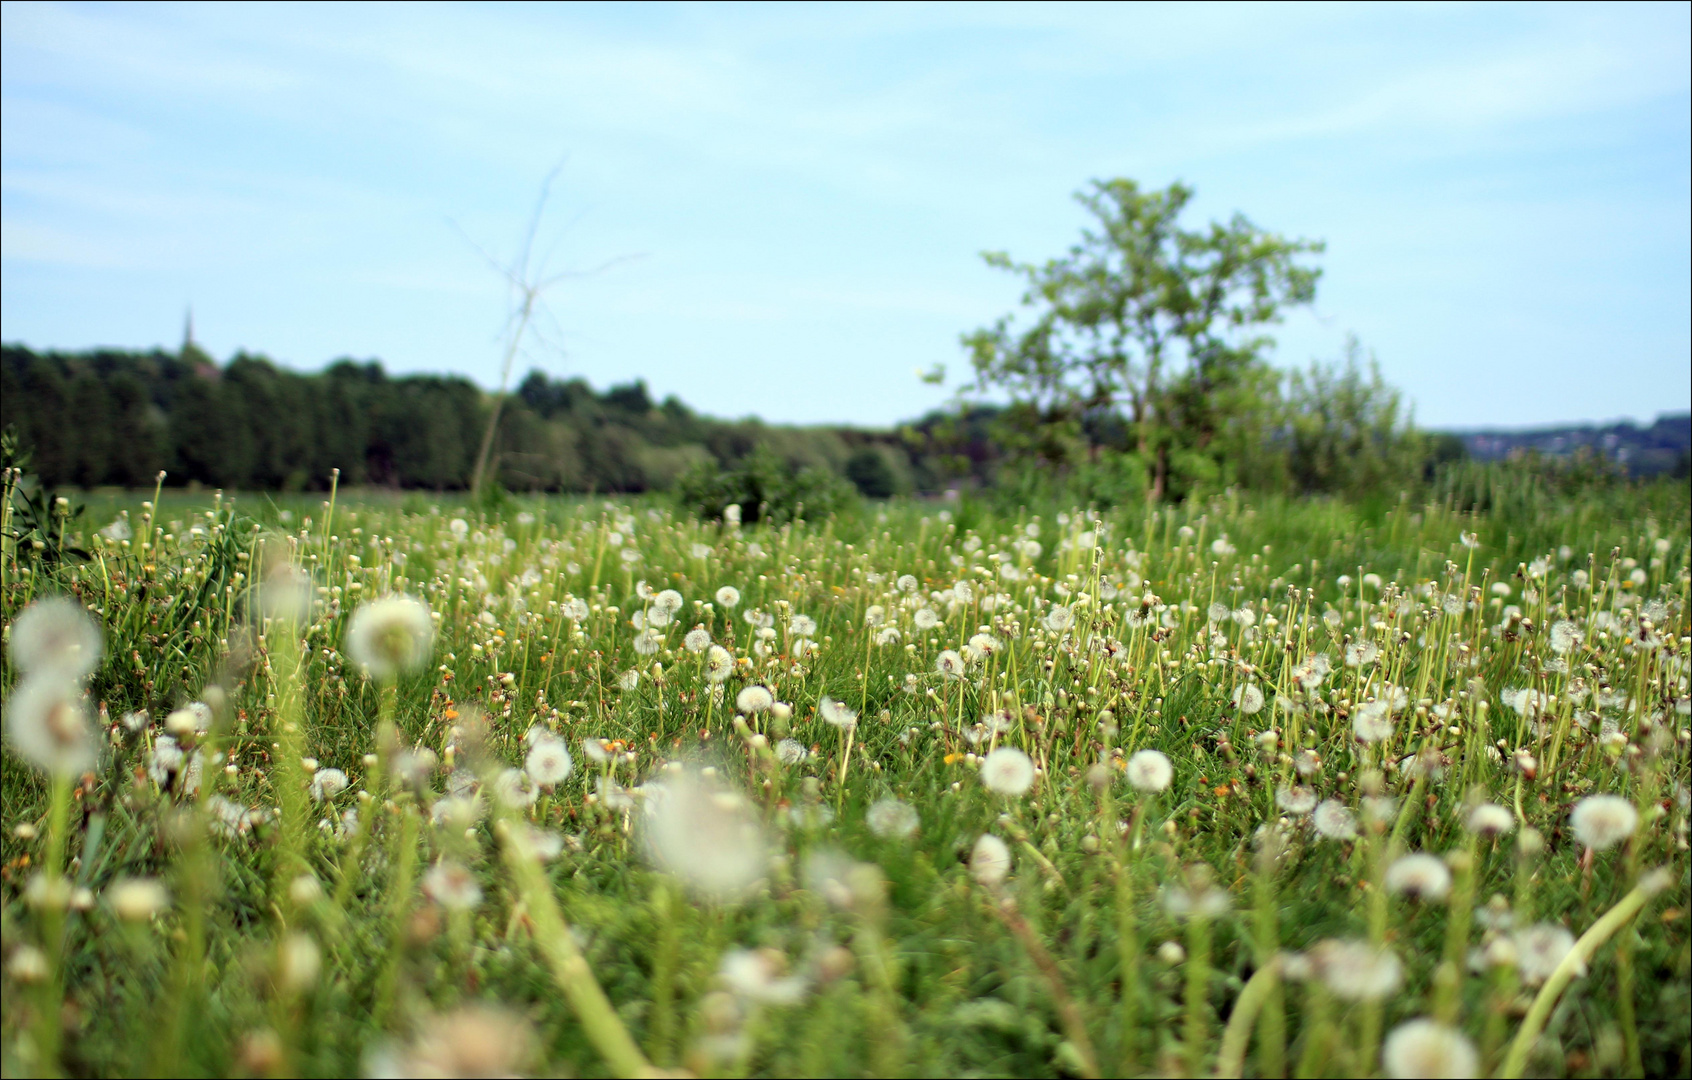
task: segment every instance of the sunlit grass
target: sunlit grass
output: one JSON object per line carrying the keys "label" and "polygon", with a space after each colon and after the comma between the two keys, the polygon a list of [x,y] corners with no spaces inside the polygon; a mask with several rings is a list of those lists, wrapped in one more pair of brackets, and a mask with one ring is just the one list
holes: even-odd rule
{"label": "sunlit grass", "polygon": [[[1687,835],[1688,529],[1685,492],[1654,490],[1527,515],[1471,517],[1403,500],[1363,512],[1340,503],[1230,500],[1156,511],[1001,513],[982,503],[897,504],[775,530],[699,524],[656,503],[520,500],[492,517],[437,496],[244,498],[103,496],[78,526],[93,560],[57,567],[5,553],[4,1046],[6,1073],[589,1073],[680,1067],[701,1074],[1357,1074],[1446,1068],[1575,1075],[1684,1071],[1688,1061]],[[100,752],[59,785],[18,751],[18,690],[49,676],[86,686]],[[70,593],[96,616],[105,653],[86,682],[21,665],[13,628],[33,600]],[[428,605],[433,633],[413,623],[348,640],[352,613],[395,592]],[[1590,795],[1616,795],[1638,818],[1608,846],[1570,811]],[[548,788],[520,773],[535,746],[557,742],[572,756],[570,775]],[[719,683],[684,638],[698,628],[731,657]],[[1128,759],[1145,750],[1168,759],[1168,783]]]}

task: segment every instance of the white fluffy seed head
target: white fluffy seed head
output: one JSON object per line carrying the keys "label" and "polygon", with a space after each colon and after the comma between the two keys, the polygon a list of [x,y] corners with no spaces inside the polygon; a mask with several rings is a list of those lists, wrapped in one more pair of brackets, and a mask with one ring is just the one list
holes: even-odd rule
{"label": "white fluffy seed head", "polygon": [[1450,871],[1443,860],[1424,851],[1401,856],[1388,867],[1385,877],[1385,886],[1389,891],[1432,903],[1443,901],[1449,892],[1452,880]]}
{"label": "white fluffy seed head", "polygon": [[1173,778],[1173,770],[1171,760],[1162,752],[1148,749],[1138,751],[1128,759],[1126,769],[1127,781],[1137,790],[1150,793],[1160,792],[1168,788]]}
{"label": "white fluffy seed head", "polygon": [[549,788],[557,785],[569,777],[573,770],[573,760],[563,742],[549,735],[535,740],[525,759],[525,769],[536,784]]}
{"label": "white fluffy seed head", "polygon": [[1254,684],[1245,683],[1236,688],[1233,695],[1233,702],[1243,715],[1257,714],[1263,707],[1265,700],[1262,690]]}
{"label": "white fluffy seed head", "polygon": [[[1518,975],[1526,985],[1535,986],[1544,983],[1574,948],[1577,940],[1570,931],[1557,923],[1541,922],[1517,931],[1512,938]],[[1584,975],[1585,967],[1583,963],[1575,973]]]}
{"label": "white fluffy seed head", "polygon": [[743,797],[715,786],[700,775],[685,769],[645,785],[648,792],[642,833],[648,857],[660,869],[676,877],[694,893],[708,900],[729,901],[741,897],[765,874],[770,848],[763,829]]}
{"label": "white fluffy seed head", "polygon": [[169,892],[161,882],[150,878],[123,878],[108,886],[104,894],[106,903],[116,917],[127,922],[143,922],[162,912],[169,904]]}
{"label": "white fluffy seed head", "polygon": [[728,584],[719,588],[715,594],[715,600],[717,604],[725,608],[734,608],[740,601],[741,595],[738,589]]}
{"label": "white fluffy seed head", "polygon": [[921,822],[915,809],[898,799],[889,797],[879,800],[870,807],[866,814],[866,824],[875,835],[884,839],[907,839],[915,833]]}
{"label": "white fluffy seed head", "polygon": [[1427,1018],[1418,1018],[1400,1025],[1387,1036],[1382,1049],[1382,1066],[1388,1076],[1405,1080],[1462,1080],[1479,1075],[1479,1055],[1473,1043],[1457,1029]]}
{"label": "white fluffy seed head", "polygon": [[1385,740],[1392,734],[1393,722],[1389,705],[1381,701],[1368,701],[1357,707],[1352,716],[1352,721],[1354,733],[1358,740],[1367,743],[1375,743]]}
{"label": "white fluffy seed head", "polygon": [[396,680],[401,674],[417,671],[429,662],[434,636],[433,621],[427,606],[413,597],[397,594],[371,601],[359,607],[349,621],[346,634],[346,652],[372,678],[382,681]]}
{"label": "white fluffy seed head", "polygon": [[710,645],[706,651],[704,674],[707,682],[713,685],[724,683],[735,668],[734,657],[728,650],[719,645]]}
{"label": "white fluffy seed head", "polygon": [[1578,840],[1583,844],[1596,850],[1606,850],[1622,842],[1632,835],[1638,825],[1638,813],[1632,803],[1622,797],[1611,795],[1592,795],[1584,798],[1577,803],[1570,816],[1570,824]]}
{"label": "white fluffy seed head", "polygon": [[1312,825],[1320,835],[1328,839],[1345,841],[1355,839],[1358,834],[1355,814],[1338,800],[1328,799],[1318,804],[1312,814]]}
{"label": "white fluffy seed head", "polygon": [[56,673],[66,680],[75,681],[90,675],[98,666],[102,651],[102,636],[98,624],[82,605],[67,597],[51,597],[33,602],[18,615],[12,624],[9,648],[13,664],[26,675]]}
{"label": "white fluffy seed head", "polygon": [[844,731],[850,730],[856,726],[858,719],[858,713],[830,696],[824,696],[819,703],[819,714],[828,723]]}
{"label": "white fluffy seed head", "polygon": [[483,894],[479,884],[471,871],[458,862],[444,859],[435,864],[424,876],[422,882],[423,891],[437,904],[450,910],[467,910],[480,904]]}
{"label": "white fluffy seed head", "polygon": [[98,744],[90,715],[76,680],[60,669],[48,668],[25,678],[7,703],[4,712],[5,738],[21,757],[51,775],[73,777],[93,768],[98,759]]}
{"label": "white fluffy seed head", "polygon": [[1494,837],[1506,834],[1515,827],[1515,819],[1513,813],[1508,809],[1495,803],[1485,802],[1477,805],[1471,809],[1466,819],[1466,826],[1469,831],[1479,836]]}
{"label": "white fluffy seed head", "polygon": [[750,685],[743,688],[736,697],[736,707],[743,713],[754,714],[767,710],[774,702],[774,695],[766,688],[759,685]]}
{"label": "white fluffy seed head", "polygon": [[1395,953],[1360,940],[1329,939],[1320,943],[1308,953],[1318,972],[1333,994],[1341,998],[1354,1001],[1380,1000],[1396,992],[1402,981],[1402,965]]}
{"label": "white fluffy seed head", "polygon": [[1011,869],[1011,856],[1007,845],[994,834],[983,834],[977,841],[972,850],[969,865],[971,875],[976,881],[989,888],[996,888],[1004,882]]}
{"label": "white fluffy seed head", "polygon": [[1023,751],[1015,747],[1001,746],[990,752],[982,761],[980,772],[983,783],[993,792],[1012,797],[1021,797],[1032,787],[1035,777],[1035,767],[1031,758]]}

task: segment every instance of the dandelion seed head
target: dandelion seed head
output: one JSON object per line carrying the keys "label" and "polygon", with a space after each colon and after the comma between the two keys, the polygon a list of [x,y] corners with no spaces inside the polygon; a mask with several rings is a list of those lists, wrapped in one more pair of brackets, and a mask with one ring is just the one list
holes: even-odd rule
{"label": "dandelion seed head", "polygon": [[685,648],[690,652],[698,654],[705,651],[711,644],[710,633],[702,628],[696,627],[685,635],[683,642]]}
{"label": "dandelion seed head", "polygon": [[1377,948],[1364,940],[1329,939],[1319,943],[1308,953],[1318,972],[1332,993],[1346,1000],[1359,1001],[1384,999],[1396,991],[1402,983],[1402,965],[1396,954],[1385,948]]}
{"label": "dandelion seed head", "polygon": [[1027,793],[1035,781],[1035,767],[1031,758],[1023,751],[1015,747],[1001,746],[988,753],[982,760],[980,774],[983,784],[996,793],[1012,797],[1019,797]]}
{"label": "dandelion seed head", "polygon": [[67,597],[50,597],[30,603],[12,622],[8,646],[13,664],[27,676],[56,673],[65,680],[74,681],[88,676],[98,667],[102,652],[102,635],[99,625],[81,604]]}
{"label": "dandelion seed head", "polygon": [[349,781],[344,771],[337,768],[320,768],[312,774],[310,785],[311,797],[318,802],[331,800],[347,788]]}
{"label": "dandelion seed head", "polygon": [[997,888],[1007,879],[1012,866],[1010,851],[1004,841],[991,833],[980,835],[972,850],[969,865],[970,874],[979,883],[989,888]]}
{"label": "dandelion seed head", "polygon": [[1373,700],[1362,703],[1356,708],[1352,716],[1353,731],[1358,740],[1365,743],[1378,743],[1390,737],[1394,727],[1389,705],[1385,702]]}
{"label": "dandelion seed head", "polygon": [[877,800],[866,813],[866,823],[873,834],[883,839],[907,840],[914,835],[921,823],[916,810],[901,800],[889,797]]}
{"label": "dandelion seed head", "polygon": [[1501,836],[1511,831],[1515,825],[1515,818],[1510,810],[1495,803],[1483,802],[1470,809],[1465,823],[1468,830],[1477,835],[1488,837]]}
{"label": "dandelion seed head", "polygon": [[1233,695],[1233,702],[1242,714],[1250,715],[1258,713],[1264,706],[1265,698],[1261,689],[1254,684],[1244,683],[1235,688]]}
{"label": "dandelion seed head", "polygon": [[736,708],[742,713],[753,715],[769,709],[774,703],[775,699],[770,690],[761,685],[753,684],[742,688],[736,697]]}
{"label": "dandelion seed head", "polygon": [[1388,867],[1385,876],[1385,886],[1389,891],[1430,903],[1442,901],[1448,894],[1451,884],[1451,873],[1445,862],[1431,853],[1418,852],[1401,856]]}
{"label": "dandelion seed head", "polygon": [[658,868],[676,877],[698,896],[715,901],[732,901],[746,894],[765,873],[770,849],[763,829],[743,798],[719,788],[698,773],[684,769],[647,783],[646,813],[641,828],[647,856]]}
{"label": "dandelion seed head", "polygon": [[807,980],[800,976],[785,974],[785,958],[777,950],[767,949],[734,949],[724,953],[719,965],[718,977],[729,992],[744,1002],[760,1005],[785,1006],[797,1004],[803,1000],[808,990]]}
{"label": "dandelion seed head", "polygon": [[819,715],[829,724],[844,731],[853,729],[858,721],[858,713],[830,696],[824,696],[819,703]]}
{"label": "dandelion seed head", "polygon": [[562,740],[548,736],[535,740],[525,758],[525,769],[536,784],[546,788],[553,787],[567,779],[573,771],[573,760]]}
{"label": "dandelion seed head", "polygon": [[[1544,983],[1574,948],[1577,941],[1571,932],[1557,923],[1542,922],[1517,930],[1512,938],[1518,975],[1524,983],[1531,986]],[[1582,964],[1576,974],[1584,974],[1586,965]]]}
{"label": "dandelion seed head", "polygon": [[76,682],[61,669],[49,668],[23,678],[4,709],[5,737],[16,752],[36,767],[52,775],[70,777],[92,769],[98,760],[99,747],[91,716]]}
{"label": "dandelion seed head", "polygon": [[1561,620],[1552,624],[1548,636],[1548,644],[1552,651],[1559,655],[1566,655],[1580,642],[1580,631],[1577,624],[1569,620]]}
{"label": "dandelion seed head", "polygon": [[346,653],[373,679],[388,681],[420,669],[428,663],[433,644],[434,626],[428,607],[413,597],[396,594],[365,603],[356,610],[346,626]]}
{"label": "dandelion seed head", "polygon": [[430,868],[423,876],[422,887],[425,894],[437,904],[450,910],[468,910],[480,904],[483,896],[482,889],[470,870],[456,861],[443,859]]}
{"label": "dandelion seed head", "polygon": [[127,922],[144,922],[165,910],[170,904],[169,892],[162,882],[150,878],[123,878],[114,882],[106,888],[104,896],[107,905],[116,917]]}
{"label": "dandelion seed head", "polygon": [[1479,1075],[1480,1057],[1473,1043],[1457,1029],[1427,1018],[1419,1018],[1401,1024],[1388,1034],[1382,1048],[1382,1066],[1388,1076],[1405,1080],[1464,1080]]}
{"label": "dandelion seed head", "polygon": [[1591,795],[1580,800],[1570,814],[1570,825],[1578,840],[1583,844],[1596,850],[1606,850],[1619,844],[1632,835],[1638,825],[1638,813],[1632,803],[1622,797],[1611,795]]}
{"label": "dandelion seed head", "polygon": [[936,672],[948,679],[961,679],[967,671],[967,666],[962,656],[956,650],[946,649],[940,652],[936,659],[935,666]]}
{"label": "dandelion seed head", "polygon": [[1358,836],[1356,818],[1352,811],[1337,800],[1329,799],[1323,801],[1316,806],[1312,814],[1312,824],[1319,835],[1329,839],[1345,841],[1354,839]]}
{"label": "dandelion seed head", "polygon": [[365,1062],[365,1074],[371,1076],[426,1077],[505,1077],[525,1075],[536,1055],[537,1041],[528,1022],[498,1007],[471,1004],[447,1014],[425,1017],[417,1025],[418,1034],[412,1043],[400,1049],[384,1048],[374,1051]]}
{"label": "dandelion seed head", "polygon": [[1303,786],[1283,786],[1276,791],[1276,801],[1279,808],[1290,815],[1301,816],[1308,814],[1315,808],[1317,801],[1315,793],[1311,788]]}
{"label": "dandelion seed head", "polygon": [[1126,767],[1126,776],[1131,786],[1140,792],[1153,793],[1160,792],[1168,788],[1173,778],[1173,770],[1171,760],[1160,751],[1147,749],[1138,751],[1129,758]]}

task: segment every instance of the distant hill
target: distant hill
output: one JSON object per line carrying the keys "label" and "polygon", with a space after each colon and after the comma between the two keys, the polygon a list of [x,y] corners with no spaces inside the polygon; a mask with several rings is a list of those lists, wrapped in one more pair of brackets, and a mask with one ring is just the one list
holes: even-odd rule
{"label": "distant hill", "polygon": [[1692,413],[1663,413],[1647,428],[1628,422],[1600,425],[1564,426],[1517,430],[1454,431],[1471,457],[1481,461],[1501,460],[1514,454],[1533,452],[1552,457],[1570,456],[1584,450],[1616,462],[1632,475],[1649,476],[1678,472],[1684,476],[1692,443]]}

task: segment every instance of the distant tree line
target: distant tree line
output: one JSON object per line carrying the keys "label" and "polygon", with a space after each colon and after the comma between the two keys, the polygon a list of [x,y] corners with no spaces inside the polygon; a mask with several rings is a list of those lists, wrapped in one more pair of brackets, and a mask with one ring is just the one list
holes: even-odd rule
{"label": "distant tree line", "polygon": [[[14,343],[0,353],[0,420],[46,486],[150,488],[161,470],[168,485],[280,491],[322,489],[335,468],[344,484],[447,491],[467,490],[493,398],[463,376],[389,375],[378,361],[338,360],[319,373],[300,373],[245,352],[220,365],[191,342],[179,351],[36,352]],[[1081,412],[1057,434],[1029,427],[1022,405],[966,402],[888,431],[833,427],[789,427],[703,417],[672,396],[659,403],[640,380],[597,392],[583,379],[558,380],[534,370],[509,395],[499,422],[492,473],[502,488],[516,492],[611,493],[676,490],[703,509],[781,491],[814,508],[835,503],[841,490],[872,497],[989,489],[1015,499],[1051,494],[1105,504],[1146,498],[1156,483],[1154,462],[1139,453],[1132,423],[1104,408]],[[1345,362],[1263,379],[1249,400],[1235,404],[1203,454],[1176,446],[1168,459],[1163,497],[1186,498],[1232,486],[1261,490],[1359,495],[1429,480],[1440,462],[1464,457],[1460,443],[1410,428],[1393,390],[1354,351]]]}
{"label": "distant tree line", "polygon": [[[344,483],[436,490],[466,490],[493,399],[463,376],[389,375],[378,361],[337,360],[320,373],[299,373],[245,352],[220,365],[190,341],[178,352],[105,350],[38,353],[15,343],[0,349],[0,425],[12,432],[46,485],[151,487],[161,469],[172,486],[195,484],[231,489],[298,490],[321,488],[334,468]],[[789,472],[812,469],[851,479],[864,494],[882,496],[933,489],[949,480],[942,462],[922,450],[920,436],[827,427],[799,428],[702,417],[673,397],[657,403],[639,381],[597,392],[583,379],[556,380],[537,370],[526,377],[504,404],[494,451],[494,477],[507,490],[610,493],[670,489],[689,468],[730,468],[760,449]]]}

